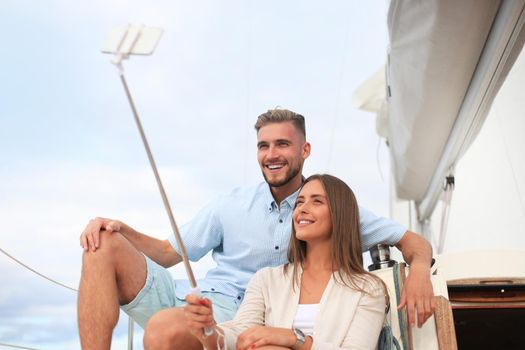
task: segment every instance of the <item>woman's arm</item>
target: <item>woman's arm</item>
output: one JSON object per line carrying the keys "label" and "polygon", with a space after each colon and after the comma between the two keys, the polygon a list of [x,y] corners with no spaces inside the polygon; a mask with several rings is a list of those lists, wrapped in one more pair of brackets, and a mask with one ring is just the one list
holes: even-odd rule
{"label": "woman's arm", "polygon": [[310,350],[312,345],[312,338],[308,337],[303,345],[299,347],[295,346],[297,339],[292,329],[262,326],[256,326],[251,328],[250,328],[239,335],[236,345],[238,350],[244,350],[259,349],[267,347],[274,349]]}

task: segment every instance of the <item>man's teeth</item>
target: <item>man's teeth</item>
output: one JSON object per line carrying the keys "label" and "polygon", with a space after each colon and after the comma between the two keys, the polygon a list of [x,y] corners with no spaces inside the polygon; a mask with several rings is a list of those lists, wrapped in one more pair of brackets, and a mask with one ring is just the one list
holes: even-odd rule
{"label": "man's teeth", "polygon": [[283,165],[268,165],[268,168],[272,170],[277,169],[279,169],[283,167]]}
{"label": "man's teeth", "polygon": [[299,224],[310,224],[314,221],[307,220],[299,220]]}

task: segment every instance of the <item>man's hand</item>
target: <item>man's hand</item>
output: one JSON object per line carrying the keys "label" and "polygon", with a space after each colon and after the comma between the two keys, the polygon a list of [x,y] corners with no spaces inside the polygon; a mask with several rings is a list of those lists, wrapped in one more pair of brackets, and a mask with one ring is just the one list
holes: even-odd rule
{"label": "man's hand", "polygon": [[409,274],[405,281],[398,310],[407,307],[408,320],[410,325],[414,326],[416,322],[416,311],[417,313],[417,323],[419,328],[421,328],[428,318],[434,313],[435,307],[435,303],[433,289],[430,278],[430,272],[428,267],[411,266]]}
{"label": "man's hand", "polygon": [[291,348],[295,345],[296,337],[291,329],[280,328],[260,326],[255,326],[248,329],[239,335],[236,346],[236,350],[249,350],[256,349],[263,346],[270,345],[283,346],[281,347]]}
{"label": "man's hand", "polygon": [[98,217],[91,220],[90,221],[82,233],[80,237],[80,246],[86,251],[90,250],[94,252],[99,248],[100,242],[100,232],[104,230],[110,233],[120,231],[123,223],[117,220],[105,218]]}
{"label": "man's hand", "polygon": [[432,315],[435,309],[435,305],[433,289],[430,278],[430,271],[432,256],[432,249],[430,245],[422,236],[407,230],[396,246],[402,253],[405,260],[410,265],[410,270],[405,282],[398,310],[407,306],[408,319],[411,326],[414,326],[416,322],[416,311],[418,327],[422,327],[423,323]]}

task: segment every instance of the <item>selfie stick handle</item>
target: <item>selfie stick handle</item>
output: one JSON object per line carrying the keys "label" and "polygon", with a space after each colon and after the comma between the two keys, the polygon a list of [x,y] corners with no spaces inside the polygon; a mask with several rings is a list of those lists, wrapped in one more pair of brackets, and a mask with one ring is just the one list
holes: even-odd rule
{"label": "selfie stick handle", "polygon": [[[116,63],[119,73],[119,75],[124,88],[134,116],[135,121],[141,137],[152,169],[161,195],[164,206],[168,215],[171,226],[176,239],[177,244],[179,248],[186,272],[188,278],[190,283],[192,295],[193,294],[199,297],[202,296],[198,287],[192,270],[189,261],[186,250],[181,238],[179,230],[174,217],[166,194],[151,151],[136,108],[131,95],[124,75],[122,66],[120,62]],[[205,328],[204,333],[207,336],[211,335],[214,331],[210,328]]]}
{"label": "selfie stick handle", "polygon": [[[197,287],[191,288],[191,294],[200,298],[202,298],[202,295],[200,290],[198,286]],[[213,330],[212,328],[207,327],[204,329],[204,333],[205,337],[212,335],[214,331]]]}
{"label": "selfie stick handle", "polygon": [[[154,159],[131,94],[124,75],[124,71],[122,61],[128,59],[131,54],[151,54],[160,38],[162,31],[156,31],[153,36],[146,34],[147,29],[143,26],[137,27],[129,26],[122,31],[118,31],[115,42],[115,36],[111,36],[110,43],[108,47],[102,50],[105,53],[113,53],[114,55],[112,62],[118,70],[119,76],[123,86],[145,149],[159,189],[165,209],[167,213],[184,265],[186,273],[192,289],[192,293],[200,297],[201,295],[199,290],[192,270],[189,261],[185,247],[181,238],[179,230],[174,217]],[[143,44],[138,44],[140,40],[144,35],[149,38],[150,44],[146,50]],[[205,329],[204,334],[208,335],[212,333],[212,329]],[[141,46],[141,48],[136,48],[136,46]]]}

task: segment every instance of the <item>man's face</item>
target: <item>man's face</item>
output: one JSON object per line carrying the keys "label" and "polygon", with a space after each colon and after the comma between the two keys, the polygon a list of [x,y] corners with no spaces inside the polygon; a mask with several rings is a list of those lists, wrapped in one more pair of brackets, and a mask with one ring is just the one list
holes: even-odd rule
{"label": "man's face", "polygon": [[297,176],[301,176],[301,172],[304,161],[309,155],[310,151],[310,145],[305,140],[303,135],[296,128],[292,122],[280,122],[268,124],[259,129],[257,136],[258,141],[257,145],[258,149],[257,157],[264,177],[267,183],[272,187],[278,187],[286,185]]}

